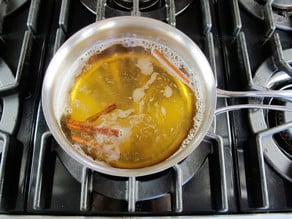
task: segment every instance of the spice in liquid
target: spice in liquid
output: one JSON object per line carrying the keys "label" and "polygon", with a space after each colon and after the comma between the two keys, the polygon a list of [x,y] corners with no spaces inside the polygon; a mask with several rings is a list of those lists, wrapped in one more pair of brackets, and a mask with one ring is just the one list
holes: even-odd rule
{"label": "spice in liquid", "polygon": [[194,124],[194,119],[196,112],[196,96],[193,90],[178,79],[167,72],[166,68],[152,55],[150,51],[140,46],[132,47],[126,47],[120,44],[111,46],[100,53],[92,55],[87,62],[79,75],[70,91],[67,109],[61,120],[62,129],[72,144],[79,147],[88,155],[94,159],[103,161],[114,167],[123,168],[141,168],[161,162],[176,152]]}

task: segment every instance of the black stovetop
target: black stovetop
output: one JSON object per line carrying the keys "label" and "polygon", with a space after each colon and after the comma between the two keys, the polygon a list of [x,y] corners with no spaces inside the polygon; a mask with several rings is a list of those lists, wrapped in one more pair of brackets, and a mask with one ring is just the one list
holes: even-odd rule
{"label": "black stovetop", "polygon": [[[0,210],[2,214],[79,215],[123,215],[127,216],[146,215],[195,215],[234,214],[280,212],[290,212],[292,208],[292,180],[280,171],[268,160],[266,143],[257,144],[258,137],[265,129],[255,131],[252,122],[253,118],[248,109],[226,113],[216,116],[214,123],[208,134],[198,148],[183,162],[163,172],[145,177],[129,178],[114,177],[94,172],[79,164],[62,151],[50,133],[42,113],[40,98],[42,82],[48,63],[60,45],[74,33],[102,16],[96,16],[92,10],[96,3],[85,7],[86,0],[80,1],[67,0],[57,1],[34,0],[36,1],[10,1],[21,3],[21,7],[4,16],[0,16],[3,22],[0,38],[0,138],[1,153],[0,176]],[[292,32],[279,26],[277,22],[269,23],[265,16],[264,11],[270,8],[256,1],[264,15],[262,19],[251,14],[240,1],[227,0],[191,1],[187,8],[174,17],[167,11],[173,2],[179,8],[182,1],[160,1],[160,2],[155,10],[160,11],[158,17],[165,16],[164,22],[168,21],[189,36],[205,53],[212,66],[219,88],[230,90],[241,90],[256,89],[262,85],[257,78],[260,67],[264,65],[271,69],[271,75],[280,73],[286,75],[285,86],[291,82],[285,68],[278,59],[279,55],[285,54],[283,59],[291,63],[292,58],[289,51],[292,47]],[[113,13],[112,1],[99,1],[106,4],[105,17],[131,14],[131,11],[120,11]],[[218,98],[218,107],[234,104],[244,104],[252,101],[247,99],[228,99]],[[145,9],[140,15],[149,16],[153,13]],[[291,156],[284,149],[280,149],[289,161]],[[282,88],[280,83],[275,83],[276,89]],[[135,187],[135,198],[130,197]],[[290,123],[289,118],[281,123]],[[292,12],[283,11],[285,15]]]}

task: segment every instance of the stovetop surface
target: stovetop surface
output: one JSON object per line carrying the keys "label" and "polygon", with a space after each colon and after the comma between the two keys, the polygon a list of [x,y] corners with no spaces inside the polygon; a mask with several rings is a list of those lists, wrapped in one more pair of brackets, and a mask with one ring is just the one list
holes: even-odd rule
{"label": "stovetop surface", "polygon": [[[67,0],[57,1],[23,1],[20,8],[5,17],[0,35],[0,58],[0,70],[9,68],[14,80],[11,86],[3,86],[4,79],[0,78],[3,88],[0,92],[0,137],[1,155],[0,176],[0,210],[2,214],[41,215],[149,216],[187,216],[291,212],[292,208],[291,181],[277,171],[272,162],[268,162],[265,153],[269,148],[264,144],[257,145],[258,133],[265,132],[265,128],[254,133],[250,110],[241,110],[217,115],[209,134],[191,156],[175,167],[158,174],[133,179],[114,177],[90,171],[79,164],[63,152],[50,133],[43,116],[40,98],[42,82],[48,63],[62,43],[77,31],[96,21],[96,15],[83,6],[84,2]],[[230,90],[243,90],[256,89],[261,86],[255,78],[261,65],[269,60],[269,66],[274,73],[285,70],[277,60],[277,54],[274,50],[281,41],[282,50],[292,49],[292,32],[277,27],[270,33],[265,20],[257,18],[247,11],[240,2],[232,1],[211,0],[209,1],[192,1],[186,9],[175,17],[175,26],[188,35],[202,50],[210,62],[216,78],[218,88]],[[249,103],[249,99],[232,99],[218,98],[217,108],[228,105]],[[139,191],[134,199],[128,196],[131,191],[131,183],[137,186]],[[4,115],[10,115],[10,119],[4,121]],[[183,176],[181,183],[178,176]],[[19,110],[11,110],[18,106]],[[17,118],[11,118],[15,113]],[[271,100],[262,100],[266,103]]]}

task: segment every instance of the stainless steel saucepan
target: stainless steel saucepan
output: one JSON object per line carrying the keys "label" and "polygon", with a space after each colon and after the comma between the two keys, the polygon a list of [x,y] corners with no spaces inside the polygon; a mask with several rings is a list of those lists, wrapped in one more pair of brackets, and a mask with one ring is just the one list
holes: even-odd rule
{"label": "stainless steel saucepan", "polygon": [[[184,34],[177,29],[163,22],[148,18],[140,17],[129,17],[126,16],[107,19],[92,24],[82,29],[67,40],[57,52],[51,61],[47,69],[43,84],[42,93],[42,105],[46,121],[53,136],[66,153],[83,165],[93,170],[103,173],[111,175],[127,177],[149,175],[161,171],[173,166],[181,161],[189,155],[201,142],[208,132],[215,115],[230,110],[254,107],[281,110],[292,110],[291,108],[280,106],[248,105],[231,106],[223,109],[216,109],[216,101],[218,97],[275,97],[285,99],[291,102],[292,94],[290,91],[257,91],[235,92],[224,91],[216,88],[216,84],[212,70],[208,61],[202,52],[196,44]],[[196,132],[195,136],[186,146],[182,147],[171,156],[165,160],[157,164],[143,168],[133,169],[125,169],[115,168],[105,164],[104,162],[94,161],[73,148],[71,144],[62,131],[60,124],[60,117],[64,108],[64,99],[65,93],[69,93],[70,83],[75,76],[72,72],[72,68],[80,65],[86,53],[92,49],[98,43],[111,39],[122,39],[120,38],[143,39],[153,41],[163,45],[169,48],[177,53],[191,70],[192,77],[199,90],[197,95],[201,102],[200,107],[201,119]]]}

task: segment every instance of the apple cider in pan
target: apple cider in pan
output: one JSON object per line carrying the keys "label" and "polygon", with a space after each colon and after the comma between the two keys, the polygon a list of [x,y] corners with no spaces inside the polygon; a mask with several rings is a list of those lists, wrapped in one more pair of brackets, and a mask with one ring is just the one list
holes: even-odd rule
{"label": "apple cider in pan", "polygon": [[102,51],[91,56],[84,66],[81,72],[76,78],[69,94],[68,107],[61,119],[61,124],[63,131],[74,146],[81,148],[83,152],[94,159],[103,161],[114,167],[123,168],[140,168],[152,165],[160,162],[171,156],[181,145],[194,125],[194,120],[197,110],[197,99],[194,91],[177,77],[169,72],[169,68],[159,60],[161,53],[157,50],[158,58],[154,55],[152,51],[141,46],[127,47],[121,44],[114,44]]}

